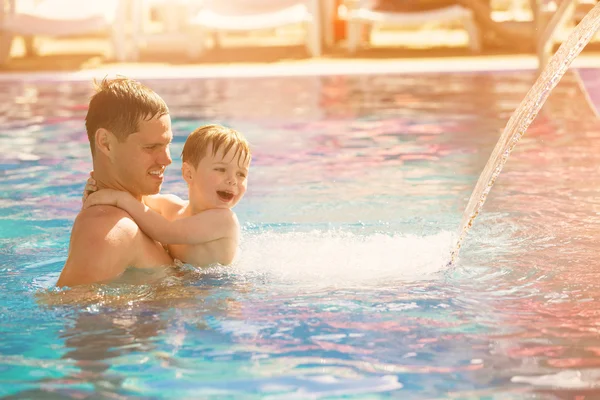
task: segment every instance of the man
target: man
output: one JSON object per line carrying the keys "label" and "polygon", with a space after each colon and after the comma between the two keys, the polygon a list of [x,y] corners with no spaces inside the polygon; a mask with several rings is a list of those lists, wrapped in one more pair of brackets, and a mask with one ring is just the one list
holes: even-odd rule
{"label": "man", "polygon": [[[172,138],[171,124],[168,107],[157,94],[140,83],[127,78],[106,79],[96,86],[96,94],[91,98],[86,119],[86,128],[90,144],[93,161],[94,178],[98,189],[109,188],[128,192],[141,202],[144,195],[157,194],[161,188],[165,167],[172,163],[169,148]],[[172,264],[173,260],[159,243],[146,236],[126,212],[113,206],[96,206],[81,211],[77,217],[72,228],[68,258],[57,283],[58,287],[107,282],[120,276],[129,267],[151,271],[155,268]]]}

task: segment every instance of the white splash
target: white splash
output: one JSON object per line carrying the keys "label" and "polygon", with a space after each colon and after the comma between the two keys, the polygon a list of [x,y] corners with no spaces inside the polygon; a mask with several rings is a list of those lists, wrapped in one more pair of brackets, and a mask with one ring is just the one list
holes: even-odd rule
{"label": "white splash", "polygon": [[455,239],[450,232],[441,232],[430,236],[373,234],[365,235],[336,231],[324,232],[320,231],[287,233],[269,232],[246,235],[242,240],[241,255],[235,267],[242,272],[267,274],[269,278],[289,283],[306,283],[319,286],[345,286],[359,284],[376,284],[437,278],[449,262],[449,252]]}

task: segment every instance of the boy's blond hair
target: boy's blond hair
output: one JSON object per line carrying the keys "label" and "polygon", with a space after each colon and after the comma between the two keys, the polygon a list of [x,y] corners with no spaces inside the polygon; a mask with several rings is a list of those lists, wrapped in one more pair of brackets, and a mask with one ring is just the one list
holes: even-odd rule
{"label": "boy's blond hair", "polygon": [[201,159],[206,156],[207,148],[212,142],[212,148],[213,156],[217,153],[219,149],[223,148],[223,153],[227,154],[231,149],[235,147],[235,153],[234,157],[238,157],[238,162],[245,164],[251,162],[251,153],[249,144],[242,134],[235,130],[219,125],[213,124],[200,127],[193,131],[188,137],[185,143],[181,154],[182,162],[186,162],[196,168]]}

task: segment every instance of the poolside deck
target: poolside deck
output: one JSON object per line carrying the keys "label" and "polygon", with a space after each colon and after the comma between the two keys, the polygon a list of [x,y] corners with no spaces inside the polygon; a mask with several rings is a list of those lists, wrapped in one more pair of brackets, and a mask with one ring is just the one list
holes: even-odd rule
{"label": "poolside deck", "polygon": [[[17,39],[13,45],[11,62],[0,68],[0,80],[36,78],[84,79],[111,74],[118,74],[141,77],[250,76],[324,74],[376,72],[415,72],[537,69],[537,60],[533,51],[527,52],[499,46],[487,48],[480,54],[471,54],[466,46],[467,36],[463,29],[433,29],[406,31],[380,32],[373,35],[373,47],[350,56],[341,46],[318,58],[310,58],[301,42],[302,38],[293,34],[235,37],[224,40],[222,48],[210,51],[201,59],[192,61],[187,58],[182,48],[169,52],[143,51],[139,61],[134,63],[115,63],[106,58],[110,48],[109,42],[102,37],[60,39],[40,38],[37,43],[38,57],[24,57],[24,47],[22,41]],[[600,42],[590,43],[573,65],[582,67],[600,67]]]}

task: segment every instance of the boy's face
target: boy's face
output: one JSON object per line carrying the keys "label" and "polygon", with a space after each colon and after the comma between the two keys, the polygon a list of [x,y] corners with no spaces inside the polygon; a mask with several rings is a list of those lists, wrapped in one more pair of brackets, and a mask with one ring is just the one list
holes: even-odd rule
{"label": "boy's face", "polygon": [[245,162],[236,151],[235,145],[226,154],[221,147],[213,156],[213,147],[210,143],[206,151],[206,155],[201,159],[196,168],[185,162],[182,169],[184,178],[189,184],[190,203],[195,209],[202,210],[214,208],[232,208],[239,202],[246,192],[249,167],[249,162]]}

